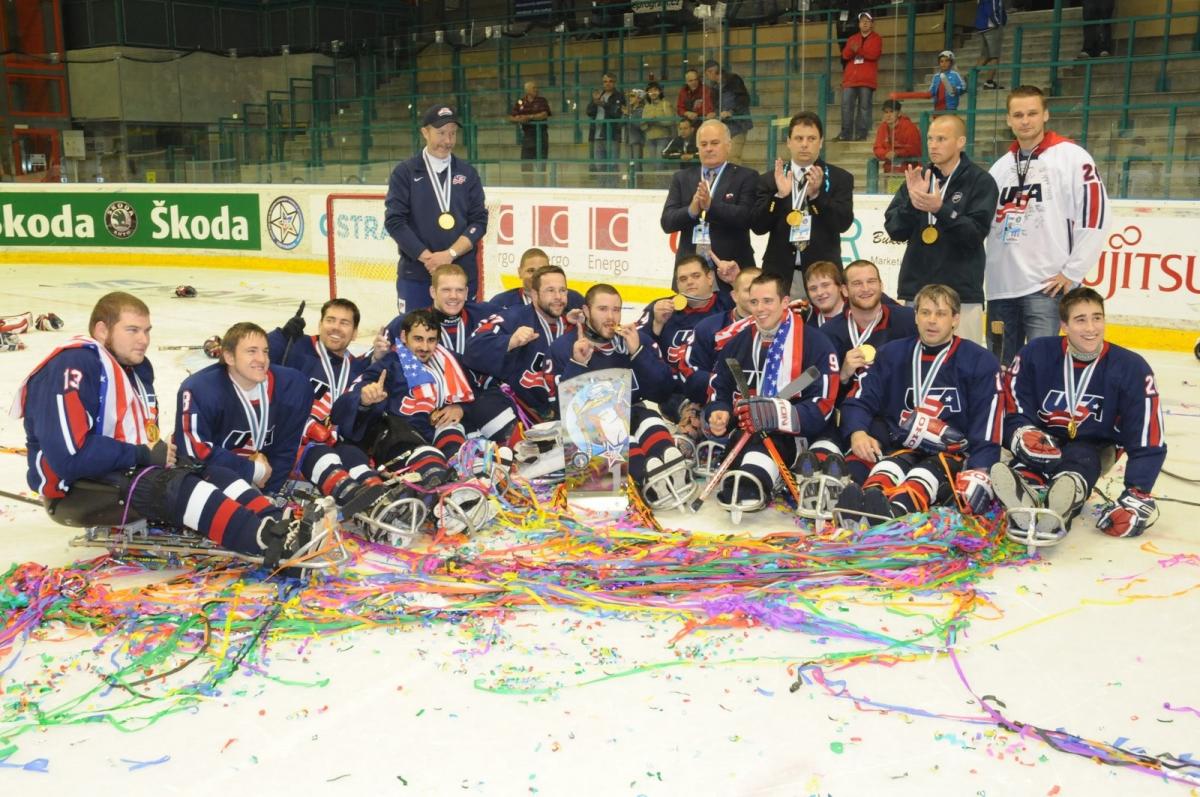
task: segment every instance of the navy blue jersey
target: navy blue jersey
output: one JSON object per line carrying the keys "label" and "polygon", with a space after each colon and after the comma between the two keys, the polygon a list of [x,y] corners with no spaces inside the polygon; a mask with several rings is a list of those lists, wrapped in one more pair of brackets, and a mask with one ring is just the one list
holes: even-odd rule
{"label": "navy blue jersey", "polygon": [[[574,333],[574,326],[563,318],[549,319],[540,314],[533,305],[522,305],[509,309],[486,320],[468,341],[465,362],[470,369],[494,378],[503,385],[508,385],[525,409],[542,418],[548,417],[556,401],[556,393],[550,344],[565,333]],[[539,336],[531,342],[509,352],[508,345],[513,332],[521,327],[531,327]]]}
{"label": "navy blue jersey", "polygon": [[[346,392],[334,404],[331,418],[349,440],[357,441],[363,438],[375,418],[386,413],[403,417],[428,442],[433,442],[435,429],[429,417],[433,411],[450,404],[466,404],[474,400],[474,392],[465,371],[451,351],[439,345],[427,363],[419,363],[414,354],[408,361],[411,367],[424,369],[434,381],[413,388],[404,364],[394,349],[365,369]],[[385,401],[366,407],[360,405],[361,388],[378,380],[385,370],[388,375],[385,381],[388,396]]]}
{"label": "navy blue jersey", "polygon": [[[791,399],[799,414],[801,435],[812,438],[824,431],[833,413],[838,387],[839,362],[831,344],[820,331],[808,326],[798,312],[790,310],[791,320],[782,347],[778,375],[773,386],[767,380],[771,343],[763,340],[756,323],[746,324],[719,349],[713,385],[713,398],[705,408],[705,417],[717,410],[732,411],[733,402],[739,398],[731,372],[725,359],[736,359],[744,372],[749,388],[757,394],[772,396],[812,365],[818,369],[820,376],[799,395]],[[775,334],[785,334],[782,329]]]}
{"label": "navy blue jersey", "polygon": [[[890,341],[917,335],[913,308],[892,304],[881,303],[881,316],[871,333],[863,342],[874,346],[877,350]],[[843,316],[823,323],[820,328],[833,345],[840,359],[844,359],[846,353],[855,347],[851,339],[850,325],[854,325],[859,335],[865,330],[854,323],[848,307]]]}
{"label": "navy blue jersey", "polygon": [[333,405],[371,364],[370,356],[356,357],[326,353],[323,358],[319,347],[316,358],[310,364],[307,371],[313,390],[313,401],[309,419],[305,428],[304,439],[331,444],[338,433],[331,415]]}
{"label": "navy blue jersey", "polygon": [[636,355],[631,358],[624,338],[617,334],[608,342],[589,334],[595,348],[586,367],[572,358],[573,348],[578,336],[565,335],[557,339],[551,346],[554,377],[558,380],[565,380],[581,374],[611,368],[632,369],[632,402],[644,401],[663,402],[671,395],[674,387],[672,374],[652,338],[644,331],[639,331],[641,346]]}
{"label": "navy blue jersey", "polygon": [[[986,469],[998,461],[1004,413],[998,360],[986,348],[956,336],[937,350],[922,346],[921,365],[923,379],[938,352],[949,345],[950,349],[926,396],[942,403],[938,418],[965,436],[967,457],[965,467]],[[847,439],[856,431],[869,431],[873,419],[878,417],[886,424],[891,440],[881,441],[885,450],[900,448],[908,435],[905,425],[914,409],[913,358],[915,348],[921,344],[917,336],[889,342],[878,350],[874,363],[857,376],[852,392],[841,406],[841,430]]]}
{"label": "navy blue jersey", "polygon": [[154,371],[148,359],[135,367],[121,366],[100,344],[89,338],[78,338],[54,351],[30,373],[18,396],[26,438],[28,486],[46,498],[61,498],[73,483],[84,478],[98,478],[112,472],[135,467],[138,446],[149,444],[149,424],[157,429],[158,405],[153,386]]}
{"label": "navy blue jersey", "polygon": [[[724,330],[729,330],[739,319],[735,319],[736,308],[718,315],[710,315],[699,322],[695,327],[678,370],[679,375],[683,382],[683,393],[688,400],[698,404],[704,404],[710,397],[712,379],[714,375],[718,351],[718,338]],[[741,320],[743,326],[753,321],[747,317]]]}
{"label": "navy blue jersey", "polygon": [[[502,292],[490,298],[488,302],[496,306],[501,310],[524,304],[531,304],[531,300],[522,287],[517,287]],[[585,304],[583,295],[572,289],[568,289],[567,310],[580,308]]]}
{"label": "navy blue jersey", "polygon": [[686,367],[687,348],[692,339],[695,328],[705,319],[711,316],[723,316],[734,308],[734,303],[730,293],[715,292],[706,303],[698,307],[688,306],[682,311],[676,311],[664,324],[661,332],[656,336],[653,331],[653,309],[657,301],[649,304],[637,321],[637,325],[649,334],[657,344],[665,360],[682,384],[686,376],[681,369]]}
{"label": "navy blue jersey", "polygon": [[271,467],[271,476],[264,486],[264,492],[274,493],[284,485],[296,461],[302,437],[313,403],[313,385],[304,373],[282,366],[271,366],[263,389],[266,399],[266,418],[262,416],[263,406],[258,389],[246,395],[233,382],[224,363],[215,363],[186,378],[179,389],[174,438],[178,451],[199,462],[222,467],[253,483],[254,467],[248,456],[256,451],[265,454]]}
{"label": "navy blue jersey", "polygon": [[[1154,375],[1145,359],[1128,349],[1106,342],[1084,391],[1076,399],[1074,409],[1069,406],[1065,384],[1064,366],[1067,358],[1067,338],[1052,336],[1031,340],[1013,360],[1006,387],[1007,415],[1004,424],[1004,442],[1009,442],[1018,427],[1028,425],[1037,426],[1053,436],[1062,447],[1069,438],[1069,425],[1073,417],[1076,424],[1075,439],[1122,447],[1128,458],[1125,476],[1125,485],[1150,492],[1161,470],[1166,454],[1162,409]],[[1073,393],[1081,389],[1087,363],[1071,358]]]}
{"label": "navy blue jersey", "polygon": [[450,230],[440,228],[438,221],[440,211],[431,181],[438,175],[429,175],[422,154],[397,164],[390,177],[385,206],[385,228],[397,244],[399,252],[398,278],[430,285],[430,274],[418,258],[423,251],[437,252],[448,249],[463,235],[471,241],[471,248],[454,260],[467,273],[469,295],[475,296],[479,277],[478,245],[487,230],[488,216],[482,183],[476,170],[456,156],[451,156],[451,191],[449,211],[455,220]]}

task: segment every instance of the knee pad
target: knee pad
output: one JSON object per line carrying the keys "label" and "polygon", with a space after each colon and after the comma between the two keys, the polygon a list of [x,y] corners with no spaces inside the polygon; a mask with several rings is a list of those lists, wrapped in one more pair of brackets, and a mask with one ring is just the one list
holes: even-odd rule
{"label": "knee pad", "polygon": [[123,520],[127,522],[143,518],[132,507],[127,505],[129,480],[123,476],[110,482],[85,479],[73,483],[65,497],[46,501],[46,511],[55,522],[65,526],[84,528],[102,526],[119,526]]}

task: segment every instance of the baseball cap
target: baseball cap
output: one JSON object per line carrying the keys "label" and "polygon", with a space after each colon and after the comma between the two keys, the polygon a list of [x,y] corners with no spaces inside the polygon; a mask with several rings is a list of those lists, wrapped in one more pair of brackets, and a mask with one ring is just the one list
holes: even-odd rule
{"label": "baseball cap", "polygon": [[439,128],[449,123],[459,124],[455,110],[448,105],[440,104],[431,107],[425,112],[422,118],[422,126],[427,126]]}
{"label": "baseball cap", "polygon": [[869,12],[863,11],[858,14],[858,19],[866,18],[869,20],[873,21],[873,15]]}
{"label": "baseball cap", "polygon": [[950,50],[944,50],[939,53],[938,58],[947,57],[952,63],[956,60],[954,52]]}

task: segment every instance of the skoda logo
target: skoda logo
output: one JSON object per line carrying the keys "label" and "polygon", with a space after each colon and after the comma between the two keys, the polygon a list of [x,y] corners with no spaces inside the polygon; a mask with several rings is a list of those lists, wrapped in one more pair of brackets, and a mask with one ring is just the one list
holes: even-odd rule
{"label": "skoda logo", "polygon": [[278,248],[285,250],[291,250],[297,247],[303,238],[304,226],[303,214],[298,204],[290,197],[282,196],[275,199],[268,208],[266,220],[267,229],[271,239]]}
{"label": "skoda logo", "polygon": [[112,236],[121,240],[127,239],[136,232],[138,222],[136,213],[133,207],[127,202],[118,200],[109,204],[104,213],[104,222],[107,229]]}

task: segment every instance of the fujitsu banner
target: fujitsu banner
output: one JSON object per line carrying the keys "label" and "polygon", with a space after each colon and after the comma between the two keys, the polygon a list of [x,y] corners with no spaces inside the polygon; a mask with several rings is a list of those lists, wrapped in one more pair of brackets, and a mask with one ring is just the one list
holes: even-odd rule
{"label": "fujitsu banner", "polygon": [[[499,289],[499,274],[515,274],[520,254],[529,247],[540,247],[576,281],[582,283],[609,282],[622,286],[664,289],[669,285],[679,235],[666,236],[658,225],[666,192],[654,191],[511,188],[488,188],[489,228],[485,239],[488,290]],[[1109,314],[1133,321],[1174,326],[1193,324],[1200,313],[1200,270],[1195,232],[1200,213],[1198,202],[1110,201],[1105,248],[1085,283],[1107,297]],[[884,214],[891,197],[878,195],[855,195],[855,221],[843,236],[842,260],[867,259],[878,264],[888,289],[894,291],[905,245],[891,240],[884,229]],[[756,255],[765,251],[766,236],[752,236]]]}

